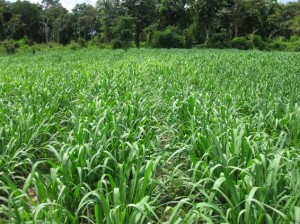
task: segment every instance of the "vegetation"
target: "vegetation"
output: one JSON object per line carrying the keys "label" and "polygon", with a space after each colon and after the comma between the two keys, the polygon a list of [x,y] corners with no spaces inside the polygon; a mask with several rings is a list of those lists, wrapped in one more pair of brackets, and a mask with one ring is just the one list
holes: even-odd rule
{"label": "vegetation", "polygon": [[[31,3],[27,1],[17,1],[12,3],[6,0],[0,0],[0,41],[20,41],[26,45],[46,43],[54,43],[64,45],[71,44],[70,48],[75,48],[74,40],[82,47],[83,40],[101,48],[106,45],[110,45],[114,48],[124,48],[146,46],[165,48],[175,47],[182,48],[200,47],[221,48],[232,48],[248,49],[256,48],[264,50],[270,50],[299,51],[300,19],[300,1],[283,4],[275,0],[160,0],[98,0],[95,6],[84,3],[76,5],[70,12],[61,5],[59,0],[42,0],[41,4]],[[258,47],[248,38],[254,36],[260,42]],[[297,37],[297,41],[292,37]]]}
{"label": "vegetation", "polygon": [[298,223],[300,218],[300,98],[299,53],[222,50],[167,50],[135,49],[110,51],[83,48],[79,51],[58,51],[23,56],[1,57],[0,69],[0,223],[166,223]]}

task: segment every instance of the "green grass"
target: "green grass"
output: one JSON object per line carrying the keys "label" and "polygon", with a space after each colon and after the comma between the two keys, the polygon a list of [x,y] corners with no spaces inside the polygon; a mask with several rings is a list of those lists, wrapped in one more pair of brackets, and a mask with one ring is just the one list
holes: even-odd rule
{"label": "green grass", "polygon": [[300,218],[300,54],[279,52],[198,50],[117,50],[90,50],[50,52],[32,55],[0,57],[0,223],[163,223],[167,224],[186,223],[298,223]]}

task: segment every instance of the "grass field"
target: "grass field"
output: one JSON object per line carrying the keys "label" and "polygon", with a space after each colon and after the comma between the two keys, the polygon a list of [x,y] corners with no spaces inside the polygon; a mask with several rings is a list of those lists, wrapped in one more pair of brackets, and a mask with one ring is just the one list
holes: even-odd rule
{"label": "grass field", "polygon": [[126,51],[96,50],[64,51],[0,58],[0,223],[98,223],[117,224],[164,223],[168,224],[195,223],[300,223],[300,54],[279,52],[196,50],[136,50]]}

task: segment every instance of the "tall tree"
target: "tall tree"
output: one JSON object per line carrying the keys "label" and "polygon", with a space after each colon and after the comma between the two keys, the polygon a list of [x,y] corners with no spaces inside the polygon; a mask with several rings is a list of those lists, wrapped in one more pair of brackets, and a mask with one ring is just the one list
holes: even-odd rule
{"label": "tall tree", "polygon": [[113,32],[114,30],[114,35],[117,39],[117,41],[121,41],[122,45],[122,47],[126,48],[130,46],[130,41],[131,43],[134,37],[134,33],[135,29],[134,24],[134,20],[132,17],[128,16],[119,16],[117,20]]}
{"label": "tall tree", "polygon": [[85,3],[81,4],[78,4],[73,8],[72,12],[76,19],[76,25],[75,23],[76,28],[76,32],[78,36],[78,37],[82,37],[85,39],[91,39],[92,36],[96,34],[97,21],[98,17],[96,9],[91,5],[89,5]]}
{"label": "tall tree", "polygon": [[60,0],[42,0],[42,4],[43,8],[47,10],[48,9],[54,6],[61,6]]}
{"label": "tall tree", "polygon": [[31,3],[28,1],[22,1],[18,0],[17,2],[11,4],[10,6],[10,10],[12,14],[16,15],[20,15],[22,21],[23,33],[21,36],[28,36],[32,39],[36,39],[38,35],[37,28],[40,19],[41,13],[41,8],[36,4]]}
{"label": "tall tree", "polygon": [[22,31],[24,25],[22,21],[21,16],[20,14],[13,14],[9,21],[7,23],[7,27],[8,37],[14,39],[14,38],[18,39],[22,36],[17,36],[16,34],[21,31]]}
{"label": "tall tree", "polygon": [[244,25],[246,17],[246,11],[245,7],[244,0],[233,0],[233,3],[231,7],[230,6],[230,10],[232,22],[234,29],[234,35],[236,38],[239,34],[239,31],[242,26]]}
{"label": "tall tree", "polygon": [[6,4],[5,0],[0,0],[0,40],[3,40],[5,37],[5,14],[7,10]]}
{"label": "tall tree", "polygon": [[224,3],[224,1],[220,0],[196,0],[193,5],[193,9],[195,14],[196,19],[196,23],[200,26],[204,27],[205,32],[206,40],[208,40],[212,31],[214,28],[214,24],[216,20],[218,11],[219,11]]}
{"label": "tall tree", "polygon": [[146,27],[151,25],[152,22],[154,22],[156,13],[156,5],[157,5],[155,0],[124,0],[122,5],[123,5],[125,9],[127,14],[132,17],[134,22],[136,31],[135,32],[135,40],[136,46],[140,46],[140,38],[141,34]]}
{"label": "tall tree", "polygon": [[299,17],[300,13],[300,1],[296,2],[291,2],[287,4],[283,5],[281,4],[277,4],[273,7],[273,11],[268,17],[268,24],[270,32],[269,36],[267,37],[271,38],[277,35],[285,37],[287,39],[289,39],[293,33],[297,34],[297,18]]}
{"label": "tall tree", "polygon": [[41,19],[40,24],[40,28],[45,38],[46,44],[50,41],[55,41],[60,42],[60,35],[62,31],[62,28],[66,18],[67,18],[68,11],[60,4],[58,0],[43,0],[42,2],[44,9]]}
{"label": "tall tree", "polygon": [[125,15],[125,11],[124,10],[121,6],[121,2],[118,0],[98,0],[96,4],[96,9],[98,10],[99,14],[100,32],[102,36],[103,41],[106,42],[110,42],[113,38],[113,29],[115,25],[116,21],[119,16],[123,16]]}
{"label": "tall tree", "polygon": [[178,27],[182,29],[186,28],[189,24],[191,18],[189,13],[190,11],[190,1],[188,0],[162,0],[159,7],[159,15],[160,13],[161,22],[164,27],[170,26],[174,26]]}

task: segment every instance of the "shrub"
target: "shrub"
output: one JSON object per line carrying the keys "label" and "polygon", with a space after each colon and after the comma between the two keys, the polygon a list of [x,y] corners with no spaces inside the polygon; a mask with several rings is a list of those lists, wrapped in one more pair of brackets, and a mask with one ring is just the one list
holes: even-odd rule
{"label": "shrub", "polygon": [[271,45],[272,48],[276,50],[285,51],[287,47],[287,43],[281,39],[276,39]]}
{"label": "shrub", "polygon": [[79,37],[81,38],[78,38],[77,42],[81,48],[87,47],[87,41],[83,38]]}
{"label": "shrub", "polygon": [[252,43],[245,37],[235,37],[230,43],[230,44],[232,48],[236,48],[241,50],[245,50],[252,49],[253,47]]}
{"label": "shrub", "polygon": [[92,39],[87,42],[87,46],[90,47],[96,47],[94,46],[98,47],[102,44],[101,43],[100,35],[98,35],[96,36]]}
{"label": "shrub", "polygon": [[290,42],[287,42],[286,49],[288,51],[293,51],[300,52],[300,40],[296,41]]}
{"label": "shrub", "polygon": [[34,42],[27,36],[25,36],[17,42],[19,43],[19,44],[24,46],[25,45],[33,46]]}
{"label": "shrub", "polygon": [[292,35],[290,39],[291,42],[299,41],[300,40],[300,36],[298,35]]}
{"label": "shrub", "polygon": [[19,48],[20,48],[20,44],[17,42],[12,42],[12,44],[16,49]]}
{"label": "shrub", "polygon": [[69,48],[72,50],[76,50],[80,48],[80,46],[77,42],[76,44],[76,41],[72,40],[69,45]]}
{"label": "shrub", "polygon": [[196,43],[197,42],[195,38],[194,37],[194,30],[192,24],[191,26],[186,29],[185,29],[183,34],[185,39],[185,47],[189,48],[193,47]]}
{"label": "shrub", "polygon": [[195,46],[194,47],[194,48],[199,49],[203,49],[207,48],[207,44],[205,43],[201,44],[199,44]]}
{"label": "shrub", "polygon": [[225,32],[221,32],[223,33],[217,33],[213,34],[210,40],[210,42],[214,44],[214,43],[223,42],[228,42],[226,41],[230,40],[229,34]]}
{"label": "shrub", "polygon": [[5,48],[7,53],[9,54],[13,54],[16,53],[16,49],[20,47],[20,44],[13,40],[5,40],[3,43],[4,48]]}
{"label": "shrub", "polygon": [[184,48],[186,44],[185,38],[181,35],[177,33],[177,30],[173,27],[169,27],[164,31],[157,31],[155,32],[154,43],[154,47],[159,48]]}
{"label": "shrub", "polygon": [[230,42],[226,41],[222,42],[223,41],[217,41],[214,45],[213,44],[214,48],[223,49],[230,48],[231,46]]}
{"label": "shrub", "polygon": [[58,43],[54,42],[50,42],[45,46],[49,46],[47,47],[51,49],[56,49],[60,47],[60,45]]}
{"label": "shrub", "polygon": [[115,49],[120,49],[125,47],[125,46],[124,42],[118,39],[113,39],[112,42],[112,48]]}
{"label": "shrub", "polygon": [[16,49],[14,45],[9,45],[4,48],[6,48],[6,52],[9,54],[14,54],[16,51]]}
{"label": "shrub", "polygon": [[270,50],[270,45],[262,39],[262,37],[258,35],[250,35],[249,37],[251,44],[252,42],[253,47],[258,49],[261,50]]}

